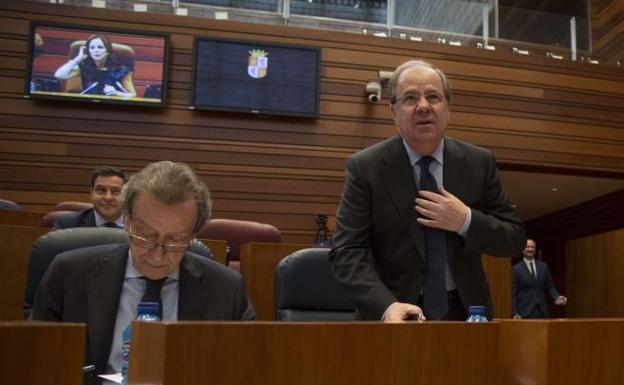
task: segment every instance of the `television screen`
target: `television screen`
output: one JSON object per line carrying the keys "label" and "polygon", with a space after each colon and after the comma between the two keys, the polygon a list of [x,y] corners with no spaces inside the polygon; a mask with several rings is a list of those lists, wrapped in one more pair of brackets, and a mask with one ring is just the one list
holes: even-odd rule
{"label": "television screen", "polygon": [[319,114],[320,49],[313,47],[283,45],[261,42],[228,40],[208,38],[196,38],[195,43],[192,99],[190,108],[236,111],[272,115],[289,115],[315,117]]}
{"label": "television screen", "polygon": [[164,34],[116,30],[82,26],[53,24],[33,22],[31,28],[25,97],[52,99],[66,99],[82,101],[164,106],[166,97],[166,81],[168,50],[168,36]]}

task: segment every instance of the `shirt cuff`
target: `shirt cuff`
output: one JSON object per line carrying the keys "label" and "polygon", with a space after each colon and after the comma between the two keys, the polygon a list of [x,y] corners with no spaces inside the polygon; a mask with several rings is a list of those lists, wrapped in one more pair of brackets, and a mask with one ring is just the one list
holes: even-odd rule
{"label": "shirt cuff", "polygon": [[470,226],[472,217],[470,208],[468,208],[467,214],[464,222],[457,232],[459,235],[465,238],[467,234],[468,230]]}

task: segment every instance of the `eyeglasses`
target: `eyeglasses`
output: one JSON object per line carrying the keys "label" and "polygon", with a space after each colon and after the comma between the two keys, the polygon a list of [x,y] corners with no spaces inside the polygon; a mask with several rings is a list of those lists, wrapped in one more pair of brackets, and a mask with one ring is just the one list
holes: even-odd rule
{"label": "eyeglasses", "polygon": [[190,246],[190,241],[185,243],[169,244],[160,244],[147,239],[141,236],[129,232],[129,236],[136,246],[149,250],[153,250],[157,247],[161,247],[165,252],[179,252],[186,251]]}
{"label": "eyeglasses", "polygon": [[402,104],[408,106],[412,106],[417,105],[420,101],[421,97],[424,97],[427,102],[431,105],[435,105],[443,101],[445,97],[435,92],[433,93],[429,93],[422,96],[418,94],[412,93],[407,93],[402,96],[395,99]]}

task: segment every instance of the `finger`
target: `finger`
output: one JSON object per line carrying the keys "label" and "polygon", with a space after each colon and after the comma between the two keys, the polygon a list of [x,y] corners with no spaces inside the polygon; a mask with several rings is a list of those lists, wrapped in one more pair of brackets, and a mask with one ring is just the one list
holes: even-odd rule
{"label": "finger", "polygon": [[454,198],[455,196],[451,193],[446,190],[442,185],[440,188],[440,194],[448,198]]}
{"label": "finger", "polygon": [[440,206],[436,203],[429,200],[424,199],[420,198],[416,198],[415,202],[416,204],[415,208],[416,207],[421,207],[429,210],[433,210]]}
{"label": "finger", "polygon": [[437,220],[438,216],[434,211],[424,208],[420,206],[416,206],[415,208],[417,212],[427,219]]}
{"label": "finger", "polygon": [[444,199],[444,197],[438,193],[426,190],[419,190],[419,195],[431,201],[438,202],[442,199]]}
{"label": "finger", "polygon": [[437,221],[423,218],[418,218],[417,221],[421,225],[433,228],[444,229],[442,224]]}
{"label": "finger", "polygon": [[421,308],[415,306],[407,309],[406,310],[404,315],[404,319],[409,320],[414,320],[420,322],[421,322],[427,319],[425,317]]}

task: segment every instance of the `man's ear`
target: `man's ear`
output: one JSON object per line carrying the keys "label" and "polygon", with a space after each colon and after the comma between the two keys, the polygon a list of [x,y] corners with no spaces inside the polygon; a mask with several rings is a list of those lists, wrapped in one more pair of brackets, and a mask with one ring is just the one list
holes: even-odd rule
{"label": "man's ear", "polygon": [[397,124],[398,126],[397,117],[397,112],[398,114],[397,107],[397,103],[393,103],[395,104],[390,104],[390,109],[393,116],[393,120],[396,126]]}

